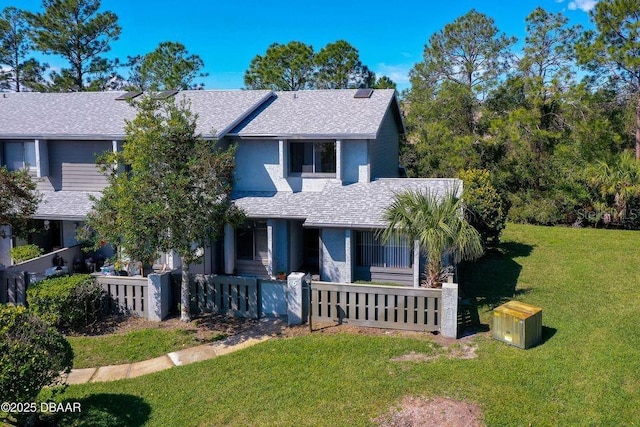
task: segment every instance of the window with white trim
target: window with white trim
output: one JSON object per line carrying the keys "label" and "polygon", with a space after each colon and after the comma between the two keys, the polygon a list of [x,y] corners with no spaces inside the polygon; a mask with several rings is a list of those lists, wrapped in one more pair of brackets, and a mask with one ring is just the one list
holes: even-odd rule
{"label": "window with white trim", "polygon": [[363,267],[411,268],[413,259],[412,252],[412,246],[406,237],[395,235],[385,242],[373,231],[356,231],[356,265]]}

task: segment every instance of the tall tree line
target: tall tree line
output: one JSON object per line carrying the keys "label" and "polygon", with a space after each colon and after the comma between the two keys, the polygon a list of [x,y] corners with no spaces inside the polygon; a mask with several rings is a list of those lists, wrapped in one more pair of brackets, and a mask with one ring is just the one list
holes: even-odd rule
{"label": "tall tree line", "polygon": [[[201,71],[205,64],[198,55],[189,53],[185,46],[177,42],[161,42],[155,50],[146,54],[130,56],[124,61],[106,58],[105,54],[110,50],[112,42],[118,40],[121,32],[117,16],[109,11],[101,11],[101,0],[43,0],[41,13],[20,10],[10,6],[0,12],[0,90],[66,92],[122,89],[141,90],[198,89],[204,86],[196,80],[207,75]],[[36,52],[63,58],[69,66],[53,71],[48,64],[40,62],[33,57]],[[121,73],[122,69],[128,70],[126,78]]]}
{"label": "tall tree line", "polygon": [[268,47],[264,55],[255,55],[244,75],[245,86],[249,89],[265,89],[291,91],[310,89],[338,89],[366,87],[371,88],[395,88],[395,83],[386,76],[377,78],[374,72],[362,63],[358,50],[345,40],[340,40],[328,44],[315,53],[312,46],[299,41],[293,41],[286,44],[274,43]]}
{"label": "tall tree line", "polygon": [[569,24],[565,16],[537,8],[527,16],[524,48],[517,55],[513,48],[516,39],[500,32],[491,18],[474,10],[458,18],[431,36],[425,46],[423,58],[411,71],[411,88],[404,93],[404,109],[409,132],[401,158],[413,176],[465,176],[464,170],[483,169],[489,171],[493,183],[511,203],[511,220],[544,224],[601,225],[640,229],[640,169],[637,162],[628,162],[629,153],[637,158],[640,148],[640,0],[601,0],[590,14],[595,27],[590,32]]}

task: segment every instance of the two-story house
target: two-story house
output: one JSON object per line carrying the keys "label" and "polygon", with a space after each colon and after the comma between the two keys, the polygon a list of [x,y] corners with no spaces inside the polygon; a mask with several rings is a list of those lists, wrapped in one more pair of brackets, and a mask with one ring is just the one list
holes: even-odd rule
{"label": "two-story house", "polygon": [[[224,239],[206,248],[203,262],[194,270],[198,272],[262,276],[273,276],[280,272],[303,271],[319,275],[322,280],[341,282],[369,280],[417,284],[421,273],[421,256],[414,242],[401,238],[385,243],[379,240],[375,231],[386,226],[381,215],[397,193],[408,190],[428,190],[442,193],[454,187],[461,191],[462,183],[455,179],[400,179],[398,159],[399,143],[404,127],[395,90],[366,90],[280,91],[187,91],[163,95],[189,99],[191,110],[198,115],[198,131],[206,138],[217,139],[222,145],[237,144],[236,177],[233,196],[234,202],[245,211],[250,221],[238,230],[226,226]],[[75,242],[75,230],[91,208],[89,194],[98,197],[106,182],[95,167],[95,154],[105,151],[121,149],[125,134],[125,122],[136,114],[121,92],[63,94],[6,94],[0,98],[0,143],[2,147],[2,163],[11,168],[27,167],[37,180],[44,198],[34,218],[53,231],[49,245],[64,246]]]}

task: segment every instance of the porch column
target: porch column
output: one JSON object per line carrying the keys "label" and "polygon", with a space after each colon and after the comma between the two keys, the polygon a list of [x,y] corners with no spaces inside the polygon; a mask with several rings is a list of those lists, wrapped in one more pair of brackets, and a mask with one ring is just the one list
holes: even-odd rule
{"label": "porch column", "polygon": [[353,283],[353,274],[352,251],[352,229],[345,229],[345,272],[344,281],[347,283]]}
{"label": "porch column", "polygon": [[275,242],[275,221],[272,219],[267,220],[267,221],[267,237],[268,259],[267,272],[269,276],[274,276],[276,272],[274,270],[278,267],[274,264],[276,251]]}
{"label": "porch column", "polygon": [[181,258],[176,251],[172,249],[173,250],[169,250],[166,254],[166,263],[169,268],[174,269],[181,268],[182,266],[182,260]]}
{"label": "porch column", "polygon": [[11,260],[12,236],[12,230],[9,225],[0,226],[0,265],[8,266],[12,265]]}
{"label": "porch column", "polygon": [[336,179],[341,182],[342,182],[343,177],[342,176],[342,149],[343,145],[340,140],[336,140]]}
{"label": "porch column", "polygon": [[288,169],[289,165],[288,152],[287,147],[286,140],[279,140],[279,163],[282,169],[281,178],[288,178]]}
{"label": "porch column", "polygon": [[235,231],[233,227],[229,224],[225,224],[224,229],[224,270],[225,274],[234,274],[235,266],[236,251],[235,244]]}
{"label": "porch column", "polygon": [[413,283],[414,287],[420,287],[420,277],[421,273],[420,262],[420,245],[418,240],[414,240],[413,259]]}

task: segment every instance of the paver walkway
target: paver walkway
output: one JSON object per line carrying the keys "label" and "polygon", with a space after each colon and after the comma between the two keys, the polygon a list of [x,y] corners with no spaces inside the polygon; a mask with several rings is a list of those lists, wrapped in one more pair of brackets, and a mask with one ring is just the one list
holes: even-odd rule
{"label": "paver walkway", "polygon": [[159,357],[144,361],[127,364],[81,369],[73,369],[67,376],[65,380],[67,384],[78,384],[111,381],[136,377],[168,369],[173,367],[213,358],[240,350],[267,340],[279,334],[286,325],[286,321],[278,319],[262,319],[257,325],[244,332],[214,343],[202,345],[166,354]]}

